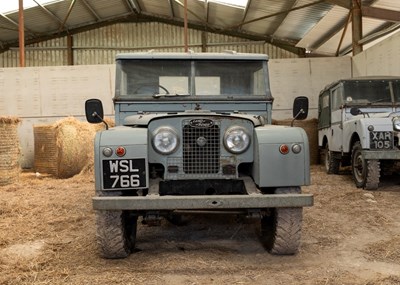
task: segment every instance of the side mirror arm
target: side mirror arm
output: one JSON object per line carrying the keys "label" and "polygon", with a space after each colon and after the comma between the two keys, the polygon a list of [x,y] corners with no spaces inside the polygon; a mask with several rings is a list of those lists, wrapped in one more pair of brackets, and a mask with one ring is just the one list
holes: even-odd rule
{"label": "side mirror arm", "polygon": [[91,116],[94,117],[95,117],[102,121],[102,124],[103,122],[106,128],[107,131],[109,128],[109,126],[107,122],[99,115],[98,114],[96,111],[94,111]]}
{"label": "side mirror arm", "polygon": [[291,122],[291,127],[293,127],[294,123],[294,122],[298,117],[300,115],[305,113],[304,109],[300,109],[299,111],[294,117]]}

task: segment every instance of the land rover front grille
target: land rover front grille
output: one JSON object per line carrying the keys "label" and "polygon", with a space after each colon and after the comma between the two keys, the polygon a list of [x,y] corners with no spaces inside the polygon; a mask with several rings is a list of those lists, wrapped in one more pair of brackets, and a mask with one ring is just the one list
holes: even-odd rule
{"label": "land rover front grille", "polygon": [[183,171],[187,174],[217,174],[220,169],[220,128],[218,124],[213,124],[210,126],[201,127],[197,126],[195,127],[189,124],[184,124],[182,132],[183,134]]}

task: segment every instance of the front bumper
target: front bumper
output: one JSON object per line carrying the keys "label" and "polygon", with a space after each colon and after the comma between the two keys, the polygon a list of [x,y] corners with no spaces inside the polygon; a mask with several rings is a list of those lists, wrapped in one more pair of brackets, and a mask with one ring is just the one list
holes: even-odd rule
{"label": "front bumper", "polygon": [[198,210],[241,209],[257,209],[283,207],[304,207],[313,205],[313,194],[269,194],[267,195],[259,194],[253,195],[217,195],[195,196],[166,196],[150,195],[146,196],[112,197],[93,197],[93,208],[96,210]]}
{"label": "front bumper", "polygon": [[258,209],[284,207],[305,207],[313,205],[313,194],[262,194],[256,187],[253,181],[249,178],[243,178],[248,195],[192,195],[188,196],[182,195],[176,196],[168,195],[162,196],[158,195],[158,188],[159,180],[152,181],[148,196],[102,196],[93,198],[93,208],[96,210],[216,210],[239,209]]}
{"label": "front bumper", "polygon": [[384,160],[400,160],[400,150],[363,150],[362,153],[363,158],[365,159]]}

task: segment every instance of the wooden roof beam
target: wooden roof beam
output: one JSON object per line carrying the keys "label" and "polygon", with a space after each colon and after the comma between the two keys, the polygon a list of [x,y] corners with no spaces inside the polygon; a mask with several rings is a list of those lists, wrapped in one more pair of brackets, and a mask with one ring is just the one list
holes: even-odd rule
{"label": "wooden roof beam", "polygon": [[62,24],[61,18],[60,20],[57,16],[44,6],[35,0],[34,1],[46,14],[50,16],[50,18],[51,18],[60,24]]}
{"label": "wooden roof beam", "polygon": [[243,24],[246,19],[251,3],[252,0],[248,0],[247,3],[247,4],[244,10],[240,26],[239,25],[238,30],[241,30],[243,28]]}
{"label": "wooden roof beam", "polygon": [[[11,23],[18,28],[19,26],[20,25],[16,22],[12,20],[12,19],[1,13],[0,12],[0,16],[7,20],[7,21]],[[31,34],[35,36],[37,36],[37,33],[34,32],[25,27],[24,30]]]}
{"label": "wooden roof beam", "polygon": [[89,11],[91,15],[95,17],[96,21],[100,21],[102,20],[100,16],[99,16],[91,5],[85,0],[80,0],[88,11]]}
{"label": "wooden roof beam", "polygon": [[391,10],[373,7],[367,6],[363,6],[362,9],[362,16],[372,18],[388,21],[393,22],[400,22],[400,12],[398,11]]}
{"label": "wooden roof beam", "polygon": [[65,26],[66,28],[66,23],[69,17],[76,2],[76,0],[72,0],[70,4],[69,8],[67,12],[67,14],[64,19],[59,28],[59,32],[63,30],[64,30]]}
{"label": "wooden roof beam", "polygon": [[[208,23],[201,17],[195,13],[191,10],[187,8],[187,12],[192,15],[205,25],[208,26]],[[185,9],[185,6],[183,2],[182,4],[182,2],[178,0],[174,0],[176,3],[184,9]]]}
{"label": "wooden roof beam", "polygon": [[206,23],[208,23],[209,19],[209,4],[208,0],[204,0],[204,4],[205,18]]}
{"label": "wooden roof beam", "polygon": [[280,15],[284,14],[288,14],[290,12],[298,10],[315,5],[326,1],[324,0],[318,0],[318,1],[310,3],[296,7],[278,12],[276,13],[274,13],[264,16],[250,20],[246,21],[228,28],[229,29],[237,29],[244,25],[262,20]]}
{"label": "wooden roof beam", "polygon": [[136,1],[138,0],[125,0],[125,1],[130,9],[134,14],[140,14],[142,11],[140,6],[138,2]]}
{"label": "wooden roof beam", "polygon": [[173,9],[173,4],[172,0],[167,0],[170,8],[171,17],[174,18],[175,16],[174,7]]}
{"label": "wooden roof beam", "polygon": [[347,9],[351,9],[352,5],[351,0],[325,0],[325,2],[339,6]]}

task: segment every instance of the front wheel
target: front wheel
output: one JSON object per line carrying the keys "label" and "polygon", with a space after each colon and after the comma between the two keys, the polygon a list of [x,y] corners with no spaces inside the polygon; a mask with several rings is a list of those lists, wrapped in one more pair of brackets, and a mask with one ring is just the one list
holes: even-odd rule
{"label": "front wheel", "polygon": [[124,258],[128,256],[133,250],[136,238],[137,217],[130,219],[128,217],[128,213],[121,211],[110,211],[97,211],[96,216],[96,234],[101,256],[105,258],[111,259]]}
{"label": "front wheel", "polygon": [[334,157],[334,156],[333,152],[329,150],[329,145],[327,144],[323,150],[323,159],[325,167],[327,174],[337,174],[339,173],[340,165],[340,160]]}
{"label": "front wheel", "polygon": [[[267,249],[271,254],[282,255],[292,255],[297,253],[300,245],[302,221],[302,207],[293,207],[291,208],[276,208],[272,209],[271,214],[261,218],[261,237]],[[293,194],[301,193],[300,187],[289,187],[287,188],[278,188],[275,190],[275,194]]]}
{"label": "front wheel", "polygon": [[351,161],[352,175],[356,185],[356,187],[361,188],[368,190],[374,190],[378,189],[379,182],[380,176],[380,164],[379,160],[369,160],[365,159],[362,155],[362,148],[360,142],[356,142],[353,147]]}
{"label": "front wheel", "polygon": [[[132,252],[135,246],[137,226],[137,215],[136,215],[130,211],[110,210],[104,210],[100,211],[96,211],[96,235],[101,257],[110,259],[125,258]],[[108,193],[99,191],[98,196],[114,196],[119,194],[118,192]]]}

